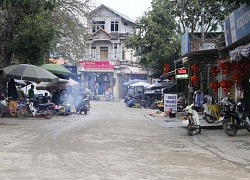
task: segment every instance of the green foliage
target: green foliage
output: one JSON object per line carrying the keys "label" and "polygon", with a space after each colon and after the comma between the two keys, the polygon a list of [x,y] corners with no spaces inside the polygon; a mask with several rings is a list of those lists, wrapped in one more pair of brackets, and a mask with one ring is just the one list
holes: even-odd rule
{"label": "green foliage", "polygon": [[152,9],[146,13],[137,21],[138,32],[127,39],[126,46],[136,50],[136,55],[141,56],[141,64],[142,64],[150,69],[155,77],[159,77],[163,71],[164,64],[169,63],[173,68],[173,61],[180,57],[181,35],[188,31],[192,34],[195,32],[201,32],[201,24],[200,26],[202,10],[204,7],[204,28],[205,38],[210,32],[214,32],[223,29],[223,22],[225,18],[232,10],[232,6],[219,1],[189,0],[152,0]]}
{"label": "green foliage", "polygon": [[132,48],[136,50],[136,55],[140,55],[141,57],[140,63],[151,70],[153,77],[159,77],[163,72],[163,68],[165,63],[169,63],[169,64],[173,65],[173,61],[178,57],[180,48],[180,39],[178,38],[177,29],[176,30],[177,25],[175,19],[173,15],[169,13],[169,9],[171,9],[171,4],[166,1],[162,0],[152,1],[152,10],[145,14],[142,18],[138,20],[137,25],[138,23],[138,32],[132,36],[128,37],[126,44],[127,47]]}
{"label": "green foliage", "polygon": [[239,8],[241,4],[248,4],[246,5],[250,6],[250,1],[248,0],[208,0],[208,2],[214,3],[216,2],[220,2],[228,5],[233,9],[231,10],[235,10]]}
{"label": "green foliage", "polygon": [[50,21],[53,9],[58,3],[54,0],[50,0],[46,1],[42,0],[2,0],[0,5],[0,11],[5,12],[6,16],[2,17],[6,19],[7,24],[4,24],[9,31],[2,33],[8,33],[7,37],[9,38],[6,45],[8,54],[11,54],[12,59],[6,59],[6,61],[11,61],[22,63],[29,63],[39,65],[44,61],[44,58],[48,56],[52,41],[55,37],[55,32],[56,28],[52,25]]}

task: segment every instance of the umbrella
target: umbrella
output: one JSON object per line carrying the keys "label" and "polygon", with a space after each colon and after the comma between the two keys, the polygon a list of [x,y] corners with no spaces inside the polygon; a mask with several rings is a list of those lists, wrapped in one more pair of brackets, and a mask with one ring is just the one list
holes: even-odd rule
{"label": "umbrella", "polygon": [[60,78],[58,82],[42,82],[38,84],[36,88],[39,90],[42,90],[50,88],[57,89],[62,89],[74,87],[77,88],[75,87],[79,87],[79,83],[74,80],[70,78],[68,79],[70,80],[61,79]]}
{"label": "umbrella", "polygon": [[33,81],[46,81],[44,82],[58,81],[58,77],[53,74],[47,70],[37,66],[29,64],[16,64],[18,65],[13,65],[3,68],[3,77],[6,78],[17,79]]}
{"label": "umbrella", "polygon": [[[37,84],[35,83],[33,83],[34,87],[34,93],[35,97],[39,97],[40,95],[40,97],[44,95],[45,93],[46,91],[50,97],[51,95],[51,93],[46,90],[38,90],[37,88]],[[28,91],[31,87],[32,84],[30,84],[26,86],[21,89],[23,90],[25,95],[28,96]]]}
{"label": "umbrella", "polygon": [[43,64],[41,67],[49,71],[54,74],[68,76],[72,73],[68,70],[68,69],[63,66],[56,64]]}
{"label": "umbrella", "polygon": [[138,82],[145,82],[145,80],[138,79],[134,79],[132,80],[131,80],[127,82],[126,82],[123,84],[128,86]]}
{"label": "umbrella", "polygon": [[146,82],[139,82],[132,84],[129,86],[134,87],[143,86],[145,88],[149,86],[150,86],[150,84]]}
{"label": "umbrella", "polygon": [[175,86],[175,84],[166,82],[164,82],[166,83],[163,82],[159,83],[153,84],[147,87],[147,89],[153,89],[168,88],[173,88],[171,87]]}
{"label": "umbrella", "polygon": [[14,79],[16,85],[26,86],[27,85],[24,81],[20,80]]}

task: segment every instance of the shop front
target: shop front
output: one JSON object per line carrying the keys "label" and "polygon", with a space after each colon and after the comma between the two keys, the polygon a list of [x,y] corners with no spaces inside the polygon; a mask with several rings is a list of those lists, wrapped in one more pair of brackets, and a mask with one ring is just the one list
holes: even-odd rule
{"label": "shop front", "polygon": [[78,65],[78,70],[81,74],[80,79],[82,89],[83,88],[87,88],[85,89],[91,91],[94,93],[100,95],[104,95],[105,91],[110,90],[113,92],[115,84],[114,71],[114,66],[112,65],[107,61],[95,61],[83,60],[79,60]]}

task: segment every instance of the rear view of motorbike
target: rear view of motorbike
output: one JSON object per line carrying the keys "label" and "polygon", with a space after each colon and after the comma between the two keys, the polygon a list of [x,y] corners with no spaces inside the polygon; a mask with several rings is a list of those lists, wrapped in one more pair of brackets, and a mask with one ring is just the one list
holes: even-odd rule
{"label": "rear view of motorbike", "polygon": [[199,117],[197,111],[193,109],[194,104],[192,104],[188,106],[184,109],[185,112],[182,117],[183,123],[183,124],[186,128],[189,135],[191,136],[198,133],[201,133],[201,129],[199,121]]}

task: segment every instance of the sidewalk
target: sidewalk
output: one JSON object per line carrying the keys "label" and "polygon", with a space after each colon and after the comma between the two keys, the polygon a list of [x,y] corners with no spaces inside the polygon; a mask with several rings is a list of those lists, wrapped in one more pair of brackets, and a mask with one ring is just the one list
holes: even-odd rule
{"label": "sidewalk", "polygon": [[[176,117],[169,117],[159,116],[155,117],[148,114],[145,114],[146,117],[155,123],[156,123],[161,126],[171,128],[182,128],[184,127],[182,123],[181,116],[182,118],[182,112],[178,112],[176,115]],[[207,123],[203,118],[202,114],[199,114],[200,124],[202,129],[222,129],[222,124],[218,121],[213,122],[215,123]]]}

